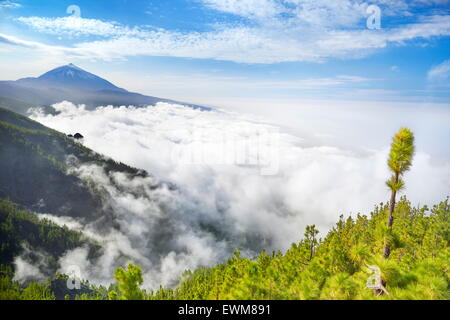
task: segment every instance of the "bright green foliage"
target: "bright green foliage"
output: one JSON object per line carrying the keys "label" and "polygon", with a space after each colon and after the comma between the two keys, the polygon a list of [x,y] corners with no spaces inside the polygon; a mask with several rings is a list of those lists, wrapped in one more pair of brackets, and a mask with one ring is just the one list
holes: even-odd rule
{"label": "bright green foliage", "polygon": [[414,136],[411,130],[407,128],[401,128],[395,135],[392,142],[388,161],[388,165],[391,171],[395,174],[401,174],[409,170],[411,166],[413,156],[415,151],[414,142]]}
{"label": "bright green foliage", "polygon": [[55,300],[55,297],[53,293],[52,293],[47,285],[42,284],[34,282],[29,285],[23,292],[21,296],[21,300]]}
{"label": "bright green foliage", "polygon": [[394,212],[396,204],[396,199],[397,193],[403,189],[405,185],[404,181],[401,179],[403,174],[410,169],[415,150],[414,141],[414,136],[411,130],[407,128],[402,128],[394,135],[388,160],[388,166],[392,173],[391,178],[386,183],[391,191],[390,204],[387,227],[388,227],[387,231],[385,234],[385,247],[383,253],[383,258],[388,258],[391,252],[392,238],[392,226],[394,222]]}
{"label": "bright green foliage", "polygon": [[[381,258],[387,230],[386,221],[390,206],[381,204],[368,216],[359,214],[354,218],[341,218],[323,240],[316,239],[317,231],[314,226],[307,227],[304,239],[290,248],[284,255],[279,252],[270,254],[263,252],[255,260],[242,257],[239,251],[224,264],[211,268],[205,268],[184,274],[180,283],[175,289],[161,289],[154,293],[149,293],[149,299],[324,299],[449,299],[450,223],[450,205],[448,199],[430,210],[426,207],[415,208],[403,197],[395,208],[396,220],[391,232],[392,242],[391,255],[389,259]],[[367,266],[374,266],[380,267],[382,279],[387,283],[388,295],[376,296],[371,289],[365,288],[371,272]]]}
{"label": "bright green foliage", "polygon": [[12,267],[8,266],[0,265],[0,300],[20,300],[21,298],[22,288],[18,282],[12,280],[14,273]]}
{"label": "bright green foliage", "polygon": [[48,283],[43,284],[35,282],[30,283],[27,287],[21,286],[19,282],[13,280],[13,269],[9,266],[0,265],[0,300],[55,300],[55,296],[51,291]]}
{"label": "bright green foliage", "polygon": [[404,173],[410,169],[415,150],[414,141],[414,136],[411,130],[407,128],[401,128],[395,135],[392,142],[388,160],[388,166],[392,173],[391,177],[386,183],[387,185],[393,193],[397,193],[404,188],[404,181],[400,178]]}
{"label": "bright green foliage", "polygon": [[11,264],[14,257],[21,253],[24,245],[33,250],[38,250],[46,252],[55,259],[67,251],[81,246],[88,245],[92,248],[92,255],[101,248],[97,245],[94,245],[91,240],[85,238],[82,233],[70,230],[67,226],[61,227],[46,219],[40,220],[37,215],[24,210],[20,210],[17,205],[7,200],[0,199],[0,264]]}
{"label": "bright green foliage", "polygon": [[[175,288],[168,289],[162,288],[148,294],[140,288],[143,282],[141,267],[129,264],[126,269],[118,268],[115,273],[117,283],[108,288],[91,286],[88,282],[82,282],[90,291],[79,295],[74,299],[83,300],[107,299],[114,300],[162,300],[181,299],[185,300],[224,299],[360,299],[449,299],[450,223],[450,204],[448,199],[430,210],[427,206],[414,208],[403,196],[395,208],[396,222],[392,227],[391,238],[391,253],[388,259],[382,258],[380,254],[383,250],[387,231],[386,220],[389,213],[389,206],[384,204],[377,205],[369,216],[359,214],[355,217],[341,218],[322,240],[317,238],[318,232],[314,226],[307,227],[303,240],[293,244],[286,253],[276,252],[269,254],[264,251],[255,259],[245,258],[238,250],[226,263],[210,268],[202,268],[195,271],[186,271]],[[11,267],[1,266],[0,271],[0,299],[54,299],[46,285],[32,283],[24,287],[12,280],[13,272]],[[389,295],[375,296],[373,290],[366,288],[367,281],[371,274],[368,266],[377,266],[380,270]]]}
{"label": "bright green foliage", "polygon": [[391,191],[399,192],[400,191],[404,189],[405,185],[404,181],[399,177],[396,181],[396,176],[392,176],[389,180],[386,181],[386,184]]}
{"label": "bright green foliage", "polygon": [[97,294],[88,294],[84,293],[84,294],[76,296],[75,300],[105,300],[105,297],[103,295]]}
{"label": "bright green foliage", "polygon": [[108,295],[108,299],[111,300],[119,300],[119,298],[117,292],[115,290],[111,290]]}
{"label": "bright green foliage", "polygon": [[404,182],[401,177],[405,172],[409,170],[412,164],[412,160],[415,152],[414,137],[413,133],[410,129],[406,128],[401,128],[395,135],[392,142],[388,160],[388,166],[392,173],[391,177],[386,183],[389,188],[394,195],[394,201],[395,199],[395,194],[404,188]]}
{"label": "bright green foliage", "polygon": [[115,277],[118,283],[118,291],[115,295],[114,293],[110,294],[110,298],[124,300],[144,300],[145,296],[145,291],[140,289],[140,285],[142,285],[143,281],[142,272],[141,268],[137,266],[132,264],[128,264],[127,269],[129,270],[125,270],[119,267],[115,272]]}

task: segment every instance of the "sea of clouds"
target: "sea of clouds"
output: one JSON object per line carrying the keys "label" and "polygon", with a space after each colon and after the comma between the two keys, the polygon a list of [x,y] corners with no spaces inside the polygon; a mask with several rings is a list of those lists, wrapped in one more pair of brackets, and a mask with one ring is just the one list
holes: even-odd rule
{"label": "sea of clouds", "polygon": [[[315,146],[301,137],[286,133],[282,129],[252,117],[222,110],[204,111],[173,104],[160,103],[153,107],[100,107],[92,111],[68,102],[53,105],[59,114],[50,115],[35,111],[31,118],[64,133],[82,133],[84,145],[113,159],[148,171],[152,176],[133,178],[118,172],[106,173],[100,166],[91,164],[72,167],[73,174],[92,180],[103,186],[110,198],[110,203],[120,227],[100,234],[93,225],[87,225],[68,217],[43,216],[61,225],[65,224],[99,241],[104,247],[103,255],[94,261],[87,260],[88,248],[80,248],[67,252],[59,261],[63,272],[72,266],[79,266],[82,277],[94,283],[108,284],[112,282],[114,268],[131,260],[143,267],[146,288],[156,288],[160,285],[173,285],[184,270],[224,262],[238,247],[248,256],[256,255],[263,248],[270,250],[286,250],[292,242],[300,241],[306,225],[315,224],[324,235],[342,214],[369,213],[375,204],[388,200],[389,193],[384,183],[389,174],[386,164],[390,141],[379,150],[361,148],[355,151],[331,146]],[[434,163],[430,155],[418,150],[411,170],[406,176],[406,194],[413,204],[433,204],[446,198],[450,189],[450,162]],[[24,265],[22,257],[17,257],[16,264]],[[37,272],[28,265],[21,269]],[[162,182],[172,182],[174,188]]]}

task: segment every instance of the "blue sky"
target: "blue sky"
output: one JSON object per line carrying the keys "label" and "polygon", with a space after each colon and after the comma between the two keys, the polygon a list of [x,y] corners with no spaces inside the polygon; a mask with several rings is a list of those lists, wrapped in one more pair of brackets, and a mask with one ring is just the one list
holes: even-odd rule
{"label": "blue sky", "polygon": [[[8,80],[42,73],[54,67],[72,62],[125,88],[152,95],[201,102],[214,102],[215,97],[291,99],[350,100],[408,102],[429,102],[450,103],[450,0],[378,0],[374,1],[348,0],[181,0],[50,1],[10,0],[0,2],[0,47],[2,80]],[[377,5],[381,11],[381,29],[367,29],[367,5]],[[71,4],[80,7],[80,16],[71,15],[66,11]]]}

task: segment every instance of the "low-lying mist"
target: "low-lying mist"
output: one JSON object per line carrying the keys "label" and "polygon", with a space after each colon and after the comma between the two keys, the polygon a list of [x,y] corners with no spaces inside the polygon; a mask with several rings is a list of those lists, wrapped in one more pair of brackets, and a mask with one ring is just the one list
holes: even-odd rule
{"label": "low-lying mist", "polygon": [[[93,164],[73,166],[72,173],[102,186],[110,200],[119,228],[100,233],[94,227],[67,217],[44,216],[59,224],[66,224],[101,242],[104,247],[104,254],[94,261],[87,260],[88,248],[79,248],[69,252],[60,259],[61,269],[74,265],[79,266],[83,277],[92,282],[107,284],[113,282],[113,269],[131,260],[143,267],[146,288],[156,288],[160,285],[173,285],[183,271],[224,261],[239,247],[247,255],[254,255],[264,248],[271,250],[286,250],[291,243],[301,239],[306,225],[315,223],[324,234],[342,214],[368,213],[375,204],[388,200],[388,191],[384,183],[389,175],[386,164],[389,142],[381,150],[368,150],[363,145],[359,151],[341,149],[335,146],[313,146],[302,138],[288,134],[276,127],[247,116],[221,111],[201,111],[179,105],[160,103],[153,107],[144,108],[126,107],[99,107],[92,112],[68,102],[53,105],[59,114],[49,115],[35,111],[31,118],[66,134],[79,132],[84,136],[83,145],[116,160],[148,171],[152,177],[131,177],[119,172],[106,172],[100,167]],[[450,163],[435,164],[429,155],[418,149],[411,171],[406,176],[406,195],[415,204],[431,204],[445,199],[450,189]],[[173,183],[174,188],[163,182]]]}

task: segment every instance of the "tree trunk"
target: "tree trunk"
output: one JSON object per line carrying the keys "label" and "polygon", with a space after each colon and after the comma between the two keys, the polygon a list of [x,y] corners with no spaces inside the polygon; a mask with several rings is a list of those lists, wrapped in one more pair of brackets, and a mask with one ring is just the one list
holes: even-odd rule
{"label": "tree trunk", "polygon": [[[389,212],[388,223],[389,233],[391,230],[393,225],[394,219],[393,213],[394,213],[396,202],[396,190],[392,190],[391,195]],[[389,240],[385,246],[383,254],[383,258],[387,259],[390,255],[390,245]],[[399,178],[399,174],[397,173],[396,172],[395,179],[395,183],[398,183]]]}
{"label": "tree trunk", "polygon": [[386,282],[383,280],[381,280],[381,288],[375,290],[375,295],[377,296],[381,296],[379,295],[385,294],[389,295],[388,290],[387,292],[385,285],[386,287]]}

